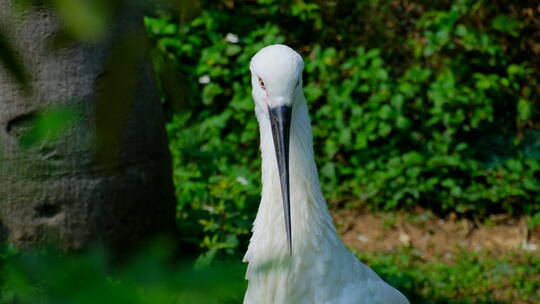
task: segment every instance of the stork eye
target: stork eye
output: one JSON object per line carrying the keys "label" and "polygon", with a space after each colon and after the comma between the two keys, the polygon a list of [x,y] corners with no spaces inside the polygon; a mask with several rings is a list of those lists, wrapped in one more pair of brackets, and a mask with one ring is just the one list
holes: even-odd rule
{"label": "stork eye", "polygon": [[265,85],[261,78],[258,78],[259,82],[260,85],[262,89],[266,89]]}

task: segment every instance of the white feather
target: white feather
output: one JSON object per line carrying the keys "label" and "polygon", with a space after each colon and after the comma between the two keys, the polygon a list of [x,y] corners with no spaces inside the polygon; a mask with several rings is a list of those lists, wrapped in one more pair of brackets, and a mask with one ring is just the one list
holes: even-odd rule
{"label": "white feather", "polygon": [[[302,90],[301,75],[303,68],[303,61],[298,53],[284,45],[272,45],[261,50],[253,58],[250,66],[252,74],[253,95],[256,106],[256,113],[260,129],[262,164],[262,179],[263,187],[261,201],[253,229],[253,233],[244,261],[249,263],[246,278],[250,281],[243,301],[247,304],[331,304],[405,304],[410,303],[401,293],[386,283],[373,271],[354,257],[346,248],[338,237],[321,190],[313,152],[312,131],[306,101]],[[293,106],[290,141],[290,181],[293,256],[288,254],[280,185],[270,123],[268,117],[268,106],[272,107],[285,104]],[[264,82],[264,89],[260,84],[259,79]]]}

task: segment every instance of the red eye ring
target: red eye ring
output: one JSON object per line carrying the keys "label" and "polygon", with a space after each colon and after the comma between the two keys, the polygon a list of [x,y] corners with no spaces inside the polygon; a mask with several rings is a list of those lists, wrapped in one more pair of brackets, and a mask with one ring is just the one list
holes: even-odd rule
{"label": "red eye ring", "polygon": [[266,89],[265,85],[262,79],[260,78],[258,78],[259,84],[260,85],[262,89]]}

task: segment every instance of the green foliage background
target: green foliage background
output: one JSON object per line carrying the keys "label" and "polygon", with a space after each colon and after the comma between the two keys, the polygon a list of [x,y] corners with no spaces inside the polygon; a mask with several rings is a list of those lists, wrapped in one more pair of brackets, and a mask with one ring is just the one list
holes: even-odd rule
{"label": "green foliage background", "polygon": [[[409,209],[419,206],[444,214],[452,212],[466,216],[482,216],[495,213],[527,214],[534,218],[540,210],[540,154],[538,64],[533,37],[539,30],[537,22],[526,14],[527,2],[497,4],[475,0],[425,2],[385,1],[295,1],[261,0],[248,2],[226,1],[202,1],[200,14],[192,20],[179,22],[177,16],[164,12],[146,18],[147,28],[156,43],[155,60],[169,120],[168,125],[181,222],[189,223],[190,241],[197,242],[192,233],[195,228],[203,240],[200,245],[213,253],[220,250],[231,252],[246,241],[258,203],[260,189],[258,132],[251,99],[248,68],[250,57],[267,44],[284,43],[298,50],[305,59],[304,83],[313,123],[316,155],[325,195],[335,206],[360,207],[382,210]],[[168,79],[171,70],[182,75],[175,84]],[[238,44],[226,40],[228,32],[239,36]]]}
{"label": "green foliage background", "polygon": [[[251,224],[258,207],[260,184],[257,126],[250,95],[248,66],[251,56],[267,44],[286,43],[299,51],[306,58],[305,89],[314,125],[315,149],[325,193],[333,207],[362,208],[391,211],[420,207],[442,214],[481,217],[497,213],[529,216],[531,225],[540,224],[540,168],[539,45],[540,27],[534,11],[536,2],[462,0],[454,1],[290,1],[268,0],[244,1],[220,0],[216,1],[178,1],[176,10],[164,9],[145,18],[148,31],[155,43],[153,57],[166,111],[178,201],[178,221],[182,235],[182,252],[189,243],[200,256],[194,265],[174,262],[174,247],[167,243],[151,246],[134,258],[114,264],[103,250],[73,256],[46,250],[36,253],[18,252],[5,243],[0,246],[0,303],[86,303],[109,302],[152,303],[240,303],[245,289],[244,266],[237,263],[248,241]],[[359,258],[378,272],[383,278],[407,295],[412,303],[538,303],[540,260],[536,253],[524,253],[493,257],[486,253],[458,252],[451,265],[436,258],[428,261],[412,247],[389,253],[359,253]],[[71,7],[64,1],[53,1],[78,41],[93,41],[105,27],[84,5]],[[27,139],[30,145],[51,132],[56,135],[73,114],[62,110],[44,113]],[[0,31],[0,63],[18,79],[23,89],[29,85],[23,63],[16,61],[8,41]],[[228,33],[237,35],[239,42],[227,41]]]}

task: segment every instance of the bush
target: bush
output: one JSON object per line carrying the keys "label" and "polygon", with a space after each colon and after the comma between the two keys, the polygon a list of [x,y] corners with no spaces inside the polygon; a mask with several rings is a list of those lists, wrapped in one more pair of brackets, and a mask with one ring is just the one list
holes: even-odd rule
{"label": "bush", "polygon": [[[539,71],[532,36],[538,29],[526,3],[496,6],[477,0],[449,2],[343,1],[337,2],[260,0],[252,2],[221,1],[203,2],[201,14],[189,22],[179,22],[166,11],[146,19],[147,28],[156,43],[155,60],[169,120],[168,127],[181,220],[187,217],[204,238],[202,246],[215,252],[222,249],[233,253],[239,242],[244,245],[259,201],[260,181],[257,125],[250,95],[249,59],[264,45],[285,42],[299,51],[305,59],[305,93],[309,103],[314,129],[316,157],[325,194],[331,203],[385,210],[421,206],[438,212],[480,216],[493,213],[534,214],[540,212],[540,116],[538,81]],[[166,80],[171,71],[181,75],[175,85]],[[225,37],[239,36],[238,43]],[[197,244],[191,229],[189,239]]]}
{"label": "bush", "polygon": [[[191,264],[171,259],[169,244],[155,243],[131,258],[122,260],[121,264],[113,263],[104,250],[93,250],[89,252],[69,255],[43,249],[38,252],[5,252],[0,248],[1,279],[0,304],[69,303],[126,303],[147,304],[170,303],[241,303],[247,283],[244,279],[246,265],[238,262],[221,261],[210,266],[193,268]],[[359,257],[379,273],[383,279],[405,293],[411,302],[420,304],[481,303],[536,303],[540,300],[539,285],[540,257],[536,254],[508,255],[497,259],[482,253],[461,253],[453,257],[450,265],[437,260],[427,260],[412,249],[405,249],[391,254],[363,254]]]}
{"label": "bush", "polygon": [[507,254],[503,257],[494,258],[488,254],[476,252],[461,252],[451,257],[450,261],[434,260],[426,260],[422,254],[418,254],[414,249],[406,249],[392,254],[360,254],[360,258],[365,261],[380,275],[393,286],[404,292],[412,303],[448,303],[536,303],[540,298],[540,287],[537,279],[540,268],[540,259],[538,255],[533,253],[517,254]]}

